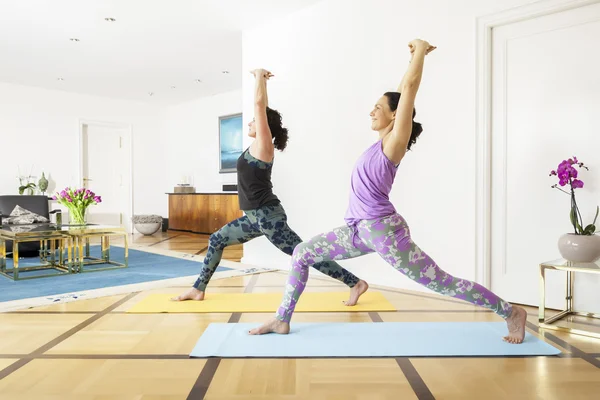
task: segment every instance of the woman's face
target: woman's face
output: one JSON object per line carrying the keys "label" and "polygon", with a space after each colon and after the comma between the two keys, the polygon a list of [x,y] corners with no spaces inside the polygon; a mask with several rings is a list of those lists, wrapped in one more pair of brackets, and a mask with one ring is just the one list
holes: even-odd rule
{"label": "woman's face", "polygon": [[253,119],[248,125],[249,129],[248,136],[254,138],[255,138],[256,134],[255,120]]}
{"label": "woman's face", "polygon": [[370,114],[372,120],[371,129],[375,131],[380,131],[388,126],[393,122],[395,117],[395,113],[391,110],[389,105],[388,98],[384,95],[378,100]]}

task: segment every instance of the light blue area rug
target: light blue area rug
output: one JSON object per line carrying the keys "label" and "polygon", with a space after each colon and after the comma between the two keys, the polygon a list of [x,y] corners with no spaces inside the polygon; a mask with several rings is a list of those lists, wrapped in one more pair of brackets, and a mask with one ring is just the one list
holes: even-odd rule
{"label": "light blue area rug", "polygon": [[[77,274],[69,274],[35,279],[14,281],[4,276],[0,276],[0,302],[24,299],[43,296],[54,296],[60,294],[148,282],[194,275],[199,274],[203,264],[200,262],[146,252],[137,250],[129,249],[129,267],[120,269],[93,272]],[[124,259],[124,248],[114,246],[110,250],[110,259],[122,263]],[[39,261],[39,257],[19,260],[19,266],[32,265]],[[90,256],[100,258],[100,246],[90,246]],[[20,272],[21,277],[31,276],[35,274],[46,274],[46,271]],[[7,267],[12,268],[12,259],[7,259]],[[233,270],[231,268],[219,267],[217,271]],[[95,267],[106,267],[108,264],[100,264]]]}
{"label": "light blue area rug", "polygon": [[292,323],[292,329],[289,335],[270,334],[259,336],[248,335],[249,330],[260,325],[255,323],[211,323],[198,341],[189,357],[218,357],[227,358],[258,357],[338,357],[342,358],[361,357],[481,356],[547,356],[560,354],[560,350],[527,333],[523,343],[517,345],[504,342],[501,338],[507,333],[505,322],[471,322],[383,322],[379,323]]}

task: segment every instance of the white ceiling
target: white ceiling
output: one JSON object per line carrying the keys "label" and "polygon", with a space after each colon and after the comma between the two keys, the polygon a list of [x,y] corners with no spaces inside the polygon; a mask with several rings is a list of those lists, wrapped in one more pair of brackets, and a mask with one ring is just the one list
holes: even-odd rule
{"label": "white ceiling", "polygon": [[[108,97],[141,101],[165,105],[241,88],[241,32],[272,19],[278,18],[315,3],[320,0],[0,0],[0,82],[4,82]],[[104,18],[115,18],[116,22],[107,22]],[[70,38],[78,38],[80,42],[71,42]],[[231,73],[223,74],[224,69]]]}

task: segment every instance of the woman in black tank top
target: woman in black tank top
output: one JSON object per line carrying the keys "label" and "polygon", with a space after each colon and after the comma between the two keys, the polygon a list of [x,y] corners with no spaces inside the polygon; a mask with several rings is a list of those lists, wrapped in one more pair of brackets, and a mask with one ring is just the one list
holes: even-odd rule
{"label": "woman in black tank top", "polygon": [[[250,147],[244,151],[237,161],[238,187],[239,205],[246,215],[229,223],[210,236],[209,245],[200,275],[191,289],[179,296],[172,299],[177,301],[190,300],[203,300],[207,286],[221,259],[224,248],[230,245],[244,243],[258,237],[264,236],[281,251],[291,256],[296,246],[303,241],[287,224],[287,216],[278,198],[273,192],[271,177],[275,149],[283,151],[287,145],[288,131],[282,125],[282,119],[279,112],[268,107],[266,83],[273,75],[268,71],[260,69],[252,71],[256,80],[254,108],[255,118],[249,124],[249,136],[255,139]],[[357,277],[333,261],[314,263],[313,267],[323,273],[346,284],[350,289],[360,281]],[[349,301],[346,305],[355,305]]]}

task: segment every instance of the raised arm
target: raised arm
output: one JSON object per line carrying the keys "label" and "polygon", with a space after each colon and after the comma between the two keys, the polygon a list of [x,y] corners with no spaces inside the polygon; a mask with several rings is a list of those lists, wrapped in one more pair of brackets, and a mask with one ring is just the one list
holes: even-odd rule
{"label": "raised arm", "polygon": [[[407,73],[406,75],[406,72],[398,86],[397,91],[398,93],[402,93],[402,89],[406,80]],[[411,50],[411,60],[408,62],[411,63],[414,57],[414,51],[412,47]]]}
{"label": "raised arm", "polygon": [[394,126],[383,148],[384,154],[395,164],[399,164],[405,154],[412,131],[412,125],[414,105],[416,97],[421,81],[425,56],[436,48],[425,41],[417,40],[410,41],[409,46],[412,55],[412,59],[398,89],[401,94],[398,106],[395,115]]}
{"label": "raised arm", "polygon": [[263,69],[259,69],[252,71],[255,77],[255,89],[254,112],[256,131],[256,138],[252,145],[252,153],[254,157],[264,161],[270,161],[274,156],[274,147],[272,139],[272,135],[268,123],[267,115],[268,99],[266,81],[273,76],[270,72]]}

